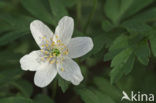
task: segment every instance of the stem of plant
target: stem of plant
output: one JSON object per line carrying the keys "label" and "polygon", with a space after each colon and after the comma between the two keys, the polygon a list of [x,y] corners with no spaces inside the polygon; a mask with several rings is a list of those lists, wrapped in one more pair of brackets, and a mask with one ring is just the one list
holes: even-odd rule
{"label": "stem of plant", "polygon": [[93,3],[93,8],[88,18],[88,20],[84,28],[84,32],[86,33],[89,25],[91,22],[93,17],[96,10],[97,4],[97,0],[94,0]]}
{"label": "stem of plant", "polygon": [[48,95],[48,88],[46,87],[42,89],[43,94]]}
{"label": "stem of plant", "polygon": [[81,28],[79,24],[80,24],[81,16],[81,0],[78,0],[77,3],[76,9],[77,15],[77,24],[79,29],[81,30]]}
{"label": "stem of plant", "polygon": [[57,79],[56,81],[55,79],[54,84],[52,88],[52,98],[54,99],[56,95],[57,89]]}

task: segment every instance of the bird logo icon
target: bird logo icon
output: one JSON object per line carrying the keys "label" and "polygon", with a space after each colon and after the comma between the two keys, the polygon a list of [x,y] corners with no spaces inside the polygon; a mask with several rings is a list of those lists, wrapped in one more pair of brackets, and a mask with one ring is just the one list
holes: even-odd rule
{"label": "bird logo icon", "polygon": [[122,96],[121,101],[125,99],[131,101],[131,100],[125,91],[121,92],[123,93],[123,98]]}

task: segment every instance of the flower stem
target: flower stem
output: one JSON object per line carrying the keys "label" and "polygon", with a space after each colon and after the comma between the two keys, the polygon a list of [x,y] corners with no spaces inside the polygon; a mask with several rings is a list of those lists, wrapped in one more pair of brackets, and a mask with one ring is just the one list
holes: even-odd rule
{"label": "flower stem", "polygon": [[46,87],[42,89],[42,93],[46,95],[48,95],[48,88]]}
{"label": "flower stem", "polygon": [[80,30],[81,30],[81,28],[79,24],[80,24],[81,16],[81,8],[82,4],[81,6],[81,0],[78,0],[77,3],[76,7],[77,19],[77,25]]}
{"label": "flower stem", "polygon": [[93,17],[96,10],[97,4],[97,0],[94,0],[93,3],[93,8],[88,18],[88,20],[84,28],[84,32],[86,33],[89,25],[91,22]]}
{"label": "flower stem", "polygon": [[55,79],[54,84],[52,88],[52,97],[54,100],[56,95],[57,89],[57,79],[56,81]]}

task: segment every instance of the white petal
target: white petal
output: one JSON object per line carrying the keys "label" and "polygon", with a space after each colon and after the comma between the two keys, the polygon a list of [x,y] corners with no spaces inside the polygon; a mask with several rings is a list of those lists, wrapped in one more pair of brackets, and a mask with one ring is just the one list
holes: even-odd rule
{"label": "white petal", "polygon": [[80,57],[84,55],[90,51],[93,47],[93,43],[91,38],[89,37],[75,37],[77,38],[72,38],[69,43],[68,46],[69,52],[68,56],[72,58],[75,58]]}
{"label": "white petal", "polygon": [[67,57],[66,57],[62,63],[57,64],[57,70],[60,76],[64,79],[71,82],[75,85],[77,85],[83,80],[83,76],[82,75],[79,67],[77,63],[72,60],[71,58]]}
{"label": "white petal", "polygon": [[41,64],[41,62],[39,61],[41,53],[39,50],[38,51],[34,51],[24,56],[20,59],[21,68],[24,70],[27,70],[34,71],[38,70],[38,68]]}
{"label": "white petal", "polygon": [[45,64],[40,66],[39,70],[36,71],[34,79],[35,85],[39,87],[44,87],[51,83],[51,82],[55,77],[57,73],[56,64],[52,64],[46,63]]}
{"label": "white petal", "polygon": [[36,42],[39,46],[41,48],[43,47],[41,47],[43,43],[41,42],[45,41],[42,39],[45,38],[48,40],[51,40],[49,39],[53,37],[53,32],[47,27],[49,26],[47,26],[42,22],[39,20],[33,20],[35,21],[31,22],[30,27],[31,32]]}
{"label": "white petal", "polygon": [[65,16],[59,21],[58,25],[55,30],[55,35],[58,35],[58,39],[62,41],[61,42],[65,43],[63,44],[68,44],[71,38],[73,32],[74,26],[74,22],[72,18],[67,16]]}

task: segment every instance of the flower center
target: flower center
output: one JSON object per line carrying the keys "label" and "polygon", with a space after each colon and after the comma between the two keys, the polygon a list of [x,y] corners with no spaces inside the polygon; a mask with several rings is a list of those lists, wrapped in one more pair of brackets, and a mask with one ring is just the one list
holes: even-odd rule
{"label": "flower center", "polygon": [[[56,40],[54,43],[53,38],[50,38],[50,42],[47,38],[48,37],[44,37],[42,38],[43,40],[43,46],[42,44],[43,49],[40,51],[45,55],[42,57],[41,58],[42,61],[48,61],[50,64],[57,63],[55,64],[59,63],[61,64],[63,62],[64,58],[64,56],[68,55],[68,49],[61,40],[58,40],[58,36],[56,34]],[[59,69],[63,72],[64,70],[63,66],[62,68]],[[59,55],[60,57],[57,59],[56,59]]]}
{"label": "flower center", "polygon": [[55,48],[53,48],[50,52],[52,56],[56,56],[56,57],[60,55],[61,53],[59,49]]}

